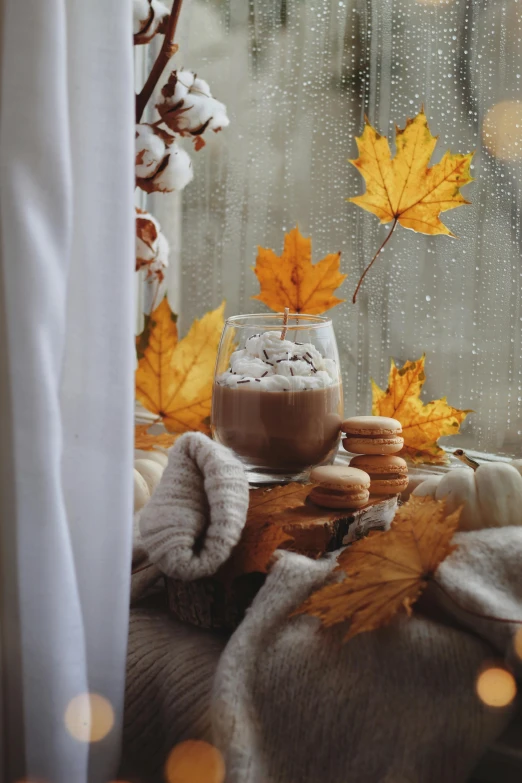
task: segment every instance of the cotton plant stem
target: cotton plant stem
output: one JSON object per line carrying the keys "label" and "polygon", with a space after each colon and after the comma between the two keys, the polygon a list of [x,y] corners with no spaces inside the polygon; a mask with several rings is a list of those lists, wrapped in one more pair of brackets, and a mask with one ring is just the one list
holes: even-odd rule
{"label": "cotton plant stem", "polygon": [[183,0],[173,0],[173,6],[166,27],[163,44],[149,75],[141,91],[136,95],[136,123],[140,122],[145,109],[166,66],[171,58],[177,50],[174,40]]}
{"label": "cotton plant stem", "polygon": [[390,231],[382,243],[369,264],[364,271],[360,278],[352,300],[355,305],[358,293],[367,274],[373,265],[379,255],[383,249],[390,239],[396,227],[398,222],[398,218],[395,218],[392,226]]}

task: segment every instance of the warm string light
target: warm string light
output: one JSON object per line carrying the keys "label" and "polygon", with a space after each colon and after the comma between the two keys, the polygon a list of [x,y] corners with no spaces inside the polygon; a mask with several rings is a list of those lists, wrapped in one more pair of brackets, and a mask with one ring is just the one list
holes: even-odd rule
{"label": "warm string light", "polygon": [[505,707],[512,703],[517,693],[517,687],[516,682],[512,674],[506,669],[499,666],[493,666],[485,669],[480,673],[477,679],[476,686],[477,695],[486,706],[499,708]]}
{"label": "warm string light", "polygon": [[80,693],[71,700],[67,707],[64,718],[66,729],[75,739],[81,742],[96,742],[105,738],[113,728],[114,722],[114,711],[109,701],[102,695],[95,693]]}
{"label": "warm string light", "polygon": [[204,741],[188,740],[177,745],[171,750],[165,765],[165,778],[168,783],[223,783],[225,779],[225,764],[222,755],[219,750],[212,745]]}

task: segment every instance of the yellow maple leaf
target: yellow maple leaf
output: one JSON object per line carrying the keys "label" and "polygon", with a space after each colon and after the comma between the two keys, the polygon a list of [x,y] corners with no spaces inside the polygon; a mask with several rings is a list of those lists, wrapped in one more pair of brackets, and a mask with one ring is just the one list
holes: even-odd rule
{"label": "yellow maple leaf", "polygon": [[334,297],[333,293],[345,279],[346,275],[340,273],[340,252],[330,254],[314,265],[311,260],[312,239],[303,237],[297,227],[285,235],[283,252],[280,257],[271,249],[259,247],[256,263],[254,270],[260,284],[261,290],[260,294],[251,298],[261,301],[274,311],[281,312],[287,307],[295,313],[321,314],[345,300]]}
{"label": "yellow maple leaf", "polygon": [[388,531],[371,531],[367,537],[354,542],[340,553],[336,570],[345,574],[343,581],[325,586],[311,596],[295,614],[306,613],[320,618],[324,627],[350,622],[345,641],[361,633],[377,629],[387,624],[402,610],[410,615],[412,606],[419,597],[439,565],[456,547],[450,543],[458,525],[460,509],[448,516],[445,512],[444,502],[428,497],[413,497],[399,509]]}
{"label": "yellow maple leaf", "polygon": [[415,462],[429,462],[443,465],[447,460],[446,454],[437,444],[438,439],[443,436],[453,435],[459,432],[460,425],[467,415],[473,411],[456,409],[449,405],[445,397],[425,404],[421,401],[420,396],[425,380],[425,354],[419,360],[407,362],[399,369],[392,358],[387,389],[383,390],[372,379],[373,415],[395,418],[401,422],[403,431],[404,447],[400,454],[408,456]]}
{"label": "yellow maple leaf", "polygon": [[460,192],[460,188],[473,180],[470,174],[470,164],[474,153],[456,154],[447,151],[440,162],[429,169],[429,163],[438,139],[430,133],[425,113],[422,109],[414,119],[407,119],[405,129],[396,128],[396,156],[392,159],[388,139],[380,135],[370,124],[367,119],[362,136],[356,139],[359,155],[358,159],[349,161],[357,168],[366,181],[366,193],[347,199],[379,217],[381,223],[392,223],[391,230],[361,277],[353,298],[354,303],[364,278],[398,224],[417,232],[432,235],[442,234],[454,236],[438,217],[443,212],[469,203]]}
{"label": "yellow maple leaf", "polygon": [[208,431],[208,418],[210,414],[213,378],[218,346],[223,326],[224,303],[215,310],[207,313],[199,320],[194,321],[186,337],[178,341],[176,319],[165,298],[153,312],[147,325],[145,337],[138,338],[139,363],[136,373],[136,397],[148,410],[159,416],[168,432],[182,432],[192,430]]}

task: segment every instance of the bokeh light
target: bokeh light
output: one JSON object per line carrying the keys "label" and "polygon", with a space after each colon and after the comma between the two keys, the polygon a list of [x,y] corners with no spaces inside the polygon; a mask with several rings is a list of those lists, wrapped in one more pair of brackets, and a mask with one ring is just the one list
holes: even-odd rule
{"label": "bokeh light", "polygon": [[514,161],[522,159],[522,101],[511,100],[497,103],[488,110],[483,123],[482,132],[483,143],[487,150],[498,159],[508,161]]}
{"label": "bokeh light", "polygon": [[74,697],[68,704],[64,718],[66,728],[73,737],[82,742],[96,742],[101,740],[109,734],[114,724],[114,712],[111,704],[105,697],[96,693],[81,693]]}
{"label": "bokeh light", "polygon": [[505,669],[500,667],[490,667],[481,672],[477,680],[476,686],[477,694],[484,704],[491,707],[504,707],[510,704],[515,698],[517,691],[516,681],[511,673]]}
{"label": "bokeh light", "polygon": [[212,745],[204,741],[189,740],[176,745],[169,754],[165,767],[165,778],[168,783],[223,783],[225,776],[225,766],[223,757],[219,750]]}

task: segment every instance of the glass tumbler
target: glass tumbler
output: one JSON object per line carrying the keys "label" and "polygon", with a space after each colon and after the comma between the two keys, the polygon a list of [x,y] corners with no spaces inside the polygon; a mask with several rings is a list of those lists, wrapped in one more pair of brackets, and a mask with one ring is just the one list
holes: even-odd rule
{"label": "glass tumbler", "polygon": [[335,334],[330,319],[314,315],[290,314],[285,324],[283,314],[248,314],[227,318],[219,347],[213,388],[211,424],[213,438],[231,449],[247,468],[250,483],[283,483],[296,480],[305,480],[314,466],[333,462],[339,445],[343,406],[342,386]]}

